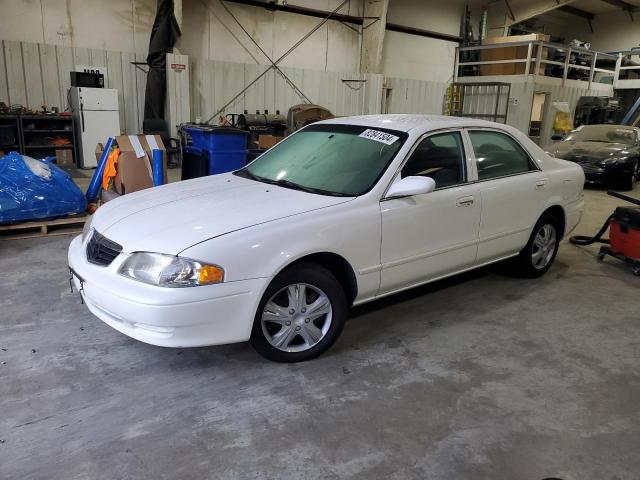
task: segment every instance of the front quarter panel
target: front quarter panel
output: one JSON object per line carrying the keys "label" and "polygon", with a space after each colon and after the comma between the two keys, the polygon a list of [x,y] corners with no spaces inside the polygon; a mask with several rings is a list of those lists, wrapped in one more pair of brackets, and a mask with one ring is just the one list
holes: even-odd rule
{"label": "front quarter panel", "polygon": [[342,256],[351,266],[356,276],[358,291],[356,301],[376,295],[380,281],[380,214],[378,203],[364,197],[359,197],[351,202],[270,222],[227,234],[193,246],[183,251],[180,255],[221,265],[225,270],[225,283],[255,278],[272,278],[290,264],[310,254],[328,252]]}

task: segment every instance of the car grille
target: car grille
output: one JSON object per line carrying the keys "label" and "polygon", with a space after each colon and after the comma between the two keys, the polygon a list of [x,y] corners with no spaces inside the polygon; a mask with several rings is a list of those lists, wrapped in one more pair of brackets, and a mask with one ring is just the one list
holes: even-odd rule
{"label": "car grille", "polygon": [[593,164],[586,162],[578,162],[578,163],[583,169],[585,173],[603,173],[604,169]]}
{"label": "car grille", "polygon": [[96,231],[94,231],[87,245],[86,252],[87,260],[91,263],[102,266],[108,266],[119,254],[122,250],[122,246],[108,239]]}

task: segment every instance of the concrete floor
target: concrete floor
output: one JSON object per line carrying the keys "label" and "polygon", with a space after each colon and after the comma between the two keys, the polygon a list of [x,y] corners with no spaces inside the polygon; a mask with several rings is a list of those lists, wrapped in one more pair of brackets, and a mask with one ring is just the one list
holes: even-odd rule
{"label": "concrete floor", "polygon": [[[616,261],[595,262],[596,247],[578,248],[564,242],[552,270],[540,280],[513,279],[494,266],[354,309],[340,341],[324,356],[306,364],[282,365],[262,360],[247,344],[182,350],[155,348],[127,338],[94,318],[68,289],[66,262],[67,237],[0,242],[0,479],[246,479],[250,478],[333,479],[496,479],[539,480],[549,476],[570,480],[637,479],[640,471],[640,279]],[[597,190],[586,192],[588,212],[578,232],[594,233],[618,201]]]}

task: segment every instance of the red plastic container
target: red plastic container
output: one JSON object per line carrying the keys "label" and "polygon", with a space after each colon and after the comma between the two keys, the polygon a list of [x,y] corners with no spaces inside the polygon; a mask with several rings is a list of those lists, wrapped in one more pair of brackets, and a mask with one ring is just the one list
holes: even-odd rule
{"label": "red plastic container", "polygon": [[618,253],[635,260],[640,260],[640,207],[618,207],[615,212],[614,217],[610,225],[610,236],[609,234],[611,249],[613,252]]}

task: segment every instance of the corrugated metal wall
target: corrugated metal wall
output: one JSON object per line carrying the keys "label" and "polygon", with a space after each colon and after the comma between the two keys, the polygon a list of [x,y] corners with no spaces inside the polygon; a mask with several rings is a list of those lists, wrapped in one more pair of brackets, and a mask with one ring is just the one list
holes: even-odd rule
{"label": "corrugated metal wall", "polygon": [[429,114],[442,114],[447,84],[444,82],[436,82],[387,77],[385,81],[385,85],[390,91],[390,97],[387,108],[387,113],[406,113]]}
{"label": "corrugated metal wall", "polygon": [[[142,124],[146,75],[143,70],[145,66],[137,67],[130,62],[145,62],[144,54],[140,54],[9,41],[1,41],[0,68],[0,100],[37,109],[42,105],[57,106],[63,110],[68,107],[67,96],[69,86],[69,73],[77,64],[107,67],[106,86],[119,91],[121,124],[127,134],[141,131]],[[336,116],[381,113],[384,109],[388,113],[442,113],[443,100],[446,89],[446,83],[394,78],[385,78],[381,75],[346,72],[332,72],[282,67],[283,71],[311,101],[329,108]],[[182,58],[189,63],[191,108],[191,119],[198,117],[206,120],[268,67],[261,65]],[[284,115],[290,106],[305,102],[281,75],[272,70],[268,73],[225,110],[230,113],[280,110]],[[388,97],[383,102],[383,91],[388,91]]]}
{"label": "corrugated metal wall", "polygon": [[[346,115],[379,113],[381,109],[383,76],[374,74],[360,74],[349,72],[330,72],[282,67],[282,70],[301,91],[313,102],[324,106],[337,115]],[[192,59],[191,72],[191,103],[192,117],[200,117],[205,120],[218,111],[247,85],[268,68],[263,65]],[[234,102],[225,109],[226,113],[241,113],[245,110],[251,112],[268,110],[272,113],[279,109],[284,115],[292,105],[304,103],[304,99],[294,90],[280,74],[272,70],[265,75]]]}
{"label": "corrugated metal wall", "polygon": [[169,125],[171,136],[177,138],[177,125],[191,121],[190,98],[190,63],[188,55],[172,54],[167,54],[166,60],[167,64],[166,68],[167,82],[165,117]]}
{"label": "corrugated metal wall", "polygon": [[120,122],[126,133],[136,133],[141,130],[144,106],[144,94],[146,82],[146,73],[130,62],[146,62],[145,55],[139,54],[92,49],[78,48],[2,40],[0,44],[0,100],[10,104],[19,104],[29,108],[38,109],[43,105],[59,107],[62,111],[68,108],[67,93],[70,86],[69,72],[75,70],[76,64],[107,67],[106,87],[117,89],[119,93],[120,111]]}
{"label": "corrugated metal wall", "polygon": [[[0,101],[39,109],[41,105],[59,106],[63,110],[68,107],[67,94],[70,82],[69,73],[77,64],[107,67],[106,86],[119,90],[121,125],[126,133],[141,132],[146,79],[145,66],[137,67],[131,62],[145,62],[145,56],[141,54],[8,41],[0,41]],[[380,113],[409,113],[440,114],[443,110],[446,83],[415,80],[389,77],[385,79],[382,75],[319,71],[305,69],[283,68],[284,72],[312,102],[325,106],[338,116]],[[190,66],[191,121],[198,117],[206,119],[212,115],[268,67],[260,65],[204,60],[182,56],[178,58]],[[613,95],[613,86],[594,83],[590,91],[584,83],[568,79],[563,87],[560,79],[541,77],[536,81],[524,81],[522,77],[487,77],[487,81],[508,81],[512,84],[510,98],[520,100],[517,106],[511,102],[507,123],[527,133],[529,125],[533,92],[550,92],[549,101],[568,101],[573,110],[580,95]],[[304,101],[279,73],[270,71],[226,109],[227,114],[258,110],[281,111],[284,115],[291,106]],[[545,109],[542,138],[550,138],[553,112],[549,105]]]}

